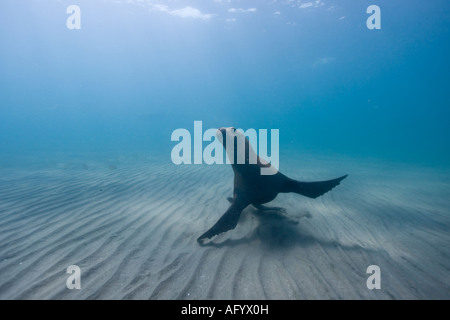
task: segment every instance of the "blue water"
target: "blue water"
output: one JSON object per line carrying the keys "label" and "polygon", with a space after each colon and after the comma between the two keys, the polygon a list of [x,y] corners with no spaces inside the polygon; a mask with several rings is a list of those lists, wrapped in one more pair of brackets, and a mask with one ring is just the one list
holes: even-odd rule
{"label": "blue water", "polygon": [[[0,7],[0,159],[4,164],[17,155],[60,153],[145,152],[169,157],[174,143],[170,141],[171,132],[179,127],[193,130],[194,120],[201,120],[205,129],[223,126],[262,129],[280,129],[280,153],[290,151],[374,158],[389,161],[445,166],[450,161],[450,92],[449,88],[450,6],[445,0],[421,1],[355,1],[262,1],[193,1],[91,1],[34,1],[1,0]],[[81,8],[81,30],[69,30],[66,26],[67,6],[75,4]],[[368,30],[366,8],[373,3],[381,7],[381,30]]]}
{"label": "blue water", "polygon": [[[450,215],[450,4],[447,0],[103,0],[0,0],[0,299],[448,299],[450,295],[449,271]],[[279,195],[269,206],[282,206],[287,212],[270,214],[250,206],[243,210],[236,228],[219,235],[202,248],[196,240],[217,222],[230,205],[226,198],[233,195],[233,171],[227,166],[177,166],[171,162],[172,132],[183,127],[193,134],[195,121],[202,121],[203,129],[229,127],[279,130],[280,172],[301,181],[321,181],[349,174],[334,190],[314,200],[292,193]],[[67,266],[78,265],[82,271],[82,290],[66,290]],[[373,264],[382,268],[382,290],[368,290],[366,269]],[[381,11],[381,29],[369,30],[366,24],[369,5],[378,5]],[[67,28],[68,6],[77,5],[81,11],[81,30]],[[262,187],[249,180],[254,189]]]}

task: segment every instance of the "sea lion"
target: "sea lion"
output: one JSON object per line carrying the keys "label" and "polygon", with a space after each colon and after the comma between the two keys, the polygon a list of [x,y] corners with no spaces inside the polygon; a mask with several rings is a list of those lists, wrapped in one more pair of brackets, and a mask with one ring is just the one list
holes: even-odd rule
{"label": "sea lion", "polygon": [[[284,208],[269,208],[262,205],[271,201],[280,193],[285,193],[294,192],[310,198],[316,198],[326,193],[338,185],[347,175],[331,180],[316,182],[303,182],[291,179],[281,173],[274,167],[263,159],[256,155],[248,139],[241,131],[237,130],[233,127],[227,128],[219,128],[217,131],[217,137],[227,151],[234,173],[234,186],[233,197],[228,199],[232,204],[215,225],[197,239],[201,245],[204,239],[209,239],[217,235],[235,228],[239,220],[241,213],[247,206],[252,205],[259,210],[272,210],[283,212]],[[245,139],[245,161],[241,164],[237,161],[238,149],[237,139]],[[265,168],[273,170],[272,175],[261,175],[261,168]],[[234,146],[233,152],[227,148],[227,142],[231,139],[235,142],[229,146]],[[250,159],[256,159],[256,161],[250,161]]]}

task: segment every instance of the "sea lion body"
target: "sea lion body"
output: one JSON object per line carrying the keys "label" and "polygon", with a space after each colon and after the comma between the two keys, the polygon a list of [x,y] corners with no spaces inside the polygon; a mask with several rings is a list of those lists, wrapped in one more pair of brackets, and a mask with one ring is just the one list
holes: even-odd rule
{"label": "sea lion body", "polygon": [[[294,192],[311,198],[315,198],[329,191],[340,183],[347,175],[331,180],[316,182],[302,182],[291,179],[281,173],[274,167],[263,159],[257,156],[249,142],[248,138],[244,136],[242,132],[232,127],[228,128],[220,128],[217,132],[217,138],[223,145],[226,150],[234,172],[234,185],[233,196],[230,207],[214,226],[197,239],[199,243],[206,239],[235,228],[238,222],[241,213],[248,205],[252,205],[258,208],[263,208],[263,204],[267,203],[275,199],[280,192],[283,193]],[[239,163],[238,153],[244,151],[238,150],[237,138],[245,140],[245,155],[243,163]],[[267,170],[271,170],[270,174],[260,174],[263,168]],[[232,138],[234,142],[231,144],[229,143]]]}

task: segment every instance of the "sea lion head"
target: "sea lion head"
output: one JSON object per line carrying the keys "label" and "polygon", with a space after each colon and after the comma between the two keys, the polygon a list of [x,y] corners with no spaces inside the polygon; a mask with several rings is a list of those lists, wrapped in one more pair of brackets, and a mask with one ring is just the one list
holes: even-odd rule
{"label": "sea lion head", "polygon": [[[243,138],[246,140],[246,144],[248,143],[248,139],[244,135],[242,132],[233,127],[222,127],[218,129],[216,134],[218,139],[225,149],[227,146],[227,142],[234,140],[232,139],[236,140],[239,138]],[[234,144],[235,146],[236,148],[236,144]]]}
{"label": "sea lion head", "polygon": [[249,164],[249,156],[250,154],[254,155],[254,161],[256,164],[256,155],[250,145],[248,137],[244,135],[242,131],[237,129],[233,127],[222,127],[217,130],[216,135],[218,140],[222,144],[226,151],[232,164]]}
{"label": "sea lion head", "polygon": [[[226,151],[228,158],[234,169],[239,171],[244,170],[242,167],[246,168],[249,165],[256,165],[261,168],[261,174],[266,175],[275,175],[278,171],[278,166],[273,166],[263,158],[258,157],[251,144],[248,138],[241,129],[237,129],[233,127],[221,127],[216,131],[217,140],[222,144]],[[245,165],[243,166],[235,166],[237,165]]]}

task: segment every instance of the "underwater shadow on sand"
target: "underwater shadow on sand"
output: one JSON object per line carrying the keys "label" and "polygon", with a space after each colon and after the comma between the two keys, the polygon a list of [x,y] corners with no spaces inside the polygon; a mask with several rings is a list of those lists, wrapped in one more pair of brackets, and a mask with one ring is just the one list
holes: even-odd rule
{"label": "underwater shadow on sand", "polygon": [[375,251],[359,245],[349,245],[343,244],[336,240],[322,238],[313,234],[301,224],[303,219],[310,218],[309,214],[304,215],[297,225],[292,224],[285,220],[258,214],[254,216],[258,219],[258,224],[249,236],[237,239],[227,239],[221,242],[216,242],[212,241],[201,246],[218,248],[231,247],[236,247],[258,241],[261,247],[271,250],[283,250],[292,249],[296,247],[307,247],[317,245],[325,248],[336,249],[341,249],[347,251]]}

